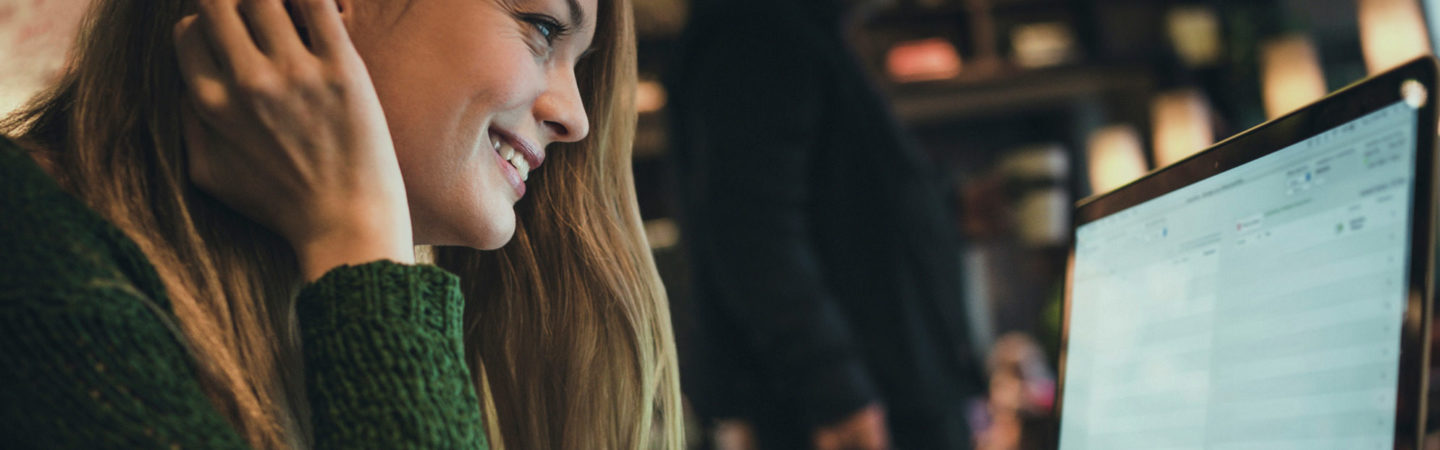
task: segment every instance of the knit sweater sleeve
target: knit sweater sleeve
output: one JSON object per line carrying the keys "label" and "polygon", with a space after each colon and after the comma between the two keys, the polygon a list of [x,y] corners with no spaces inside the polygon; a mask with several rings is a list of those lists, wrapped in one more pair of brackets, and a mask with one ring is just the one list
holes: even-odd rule
{"label": "knit sweater sleeve", "polygon": [[307,381],[318,448],[487,448],[487,443],[472,379],[463,358],[461,323],[463,304],[457,277],[434,266],[412,266],[380,262],[336,269],[303,290],[297,304],[307,364]]}
{"label": "knit sweater sleeve", "polygon": [[[128,283],[98,281],[90,283],[65,283],[62,288],[0,290],[0,403],[0,434],[21,447],[82,448],[246,448],[246,443],[209,401],[200,386],[190,356],[152,303]],[[462,355],[460,317],[463,308],[455,276],[434,267],[380,262],[336,269],[303,290],[298,303],[316,448],[486,448],[478,404]]]}

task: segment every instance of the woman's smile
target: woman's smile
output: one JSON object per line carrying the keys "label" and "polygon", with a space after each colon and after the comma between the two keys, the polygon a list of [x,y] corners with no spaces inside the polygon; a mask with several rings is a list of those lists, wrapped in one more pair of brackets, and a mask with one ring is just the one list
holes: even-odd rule
{"label": "woman's smile", "polygon": [[545,157],[543,149],[527,140],[497,127],[492,126],[488,134],[489,142],[499,160],[499,168],[517,193],[516,200],[524,196],[526,188],[524,182],[528,180],[531,171],[537,169]]}

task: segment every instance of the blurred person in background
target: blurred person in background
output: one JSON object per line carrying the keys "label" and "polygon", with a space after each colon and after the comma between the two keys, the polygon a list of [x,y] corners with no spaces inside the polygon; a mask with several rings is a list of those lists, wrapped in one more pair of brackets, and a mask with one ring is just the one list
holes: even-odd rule
{"label": "blurred person in background", "polygon": [[966,399],[984,389],[971,354],[962,303],[957,235],[940,185],[926,156],[908,141],[846,41],[849,28],[879,2],[851,0],[700,0],[692,3],[692,15],[668,89],[672,94],[672,145],[681,181],[684,234],[694,274],[693,304],[687,307],[693,326],[679,329],[684,386],[702,420],[718,431],[717,445],[773,449],[953,449],[973,446],[964,413]]}

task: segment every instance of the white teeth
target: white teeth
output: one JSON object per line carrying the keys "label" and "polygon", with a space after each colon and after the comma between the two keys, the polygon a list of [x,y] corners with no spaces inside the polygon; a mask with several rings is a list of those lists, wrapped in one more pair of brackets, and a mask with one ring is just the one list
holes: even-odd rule
{"label": "white teeth", "polygon": [[496,135],[491,134],[492,145],[497,154],[511,164],[516,170],[523,181],[528,181],[528,173],[530,170],[529,162],[518,152],[511,146],[505,143],[503,139]]}
{"label": "white teeth", "polygon": [[498,154],[515,168],[523,181],[527,181],[530,168],[528,162],[521,153],[517,152],[515,148],[504,144],[497,144],[496,150]]}
{"label": "white teeth", "polygon": [[528,162],[525,158],[518,156],[509,160],[512,165],[514,165],[523,181],[528,181],[528,173],[530,169]]}

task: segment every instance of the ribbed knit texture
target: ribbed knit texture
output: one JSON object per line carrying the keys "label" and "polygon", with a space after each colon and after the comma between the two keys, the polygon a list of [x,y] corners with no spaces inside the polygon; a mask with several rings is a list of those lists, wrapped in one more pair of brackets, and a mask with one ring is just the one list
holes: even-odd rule
{"label": "ribbed knit texture", "polygon": [[[66,192],[10,142],[0,138],[0,435],[5,448],[247,448],[247,444],[202,392],[191,355],[183,348],[180,335],[165,324],[176,322],[158,275],[138,247],[117,229]],[[297,304],[306,364],[306,377],[316,448],[488,448],[477,398],[463,357],[461,320],[463,305],[457,277],[436,267],[377,262],[337,268],[303,289]]]}

